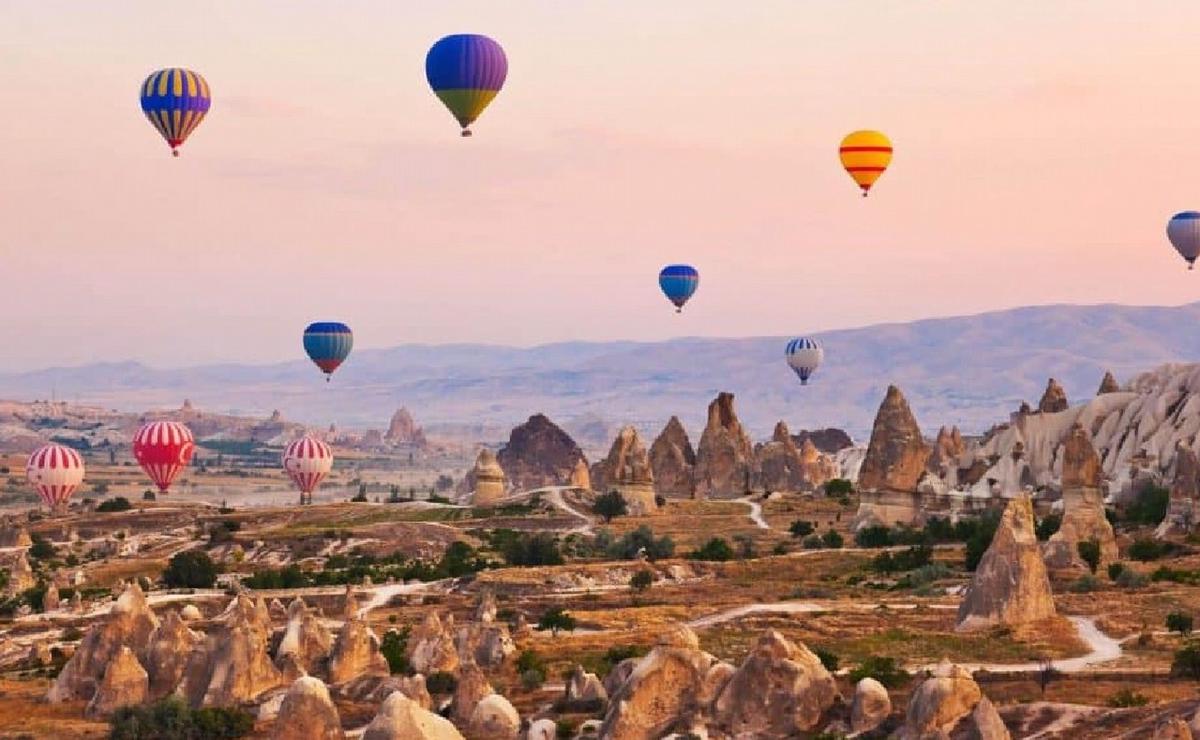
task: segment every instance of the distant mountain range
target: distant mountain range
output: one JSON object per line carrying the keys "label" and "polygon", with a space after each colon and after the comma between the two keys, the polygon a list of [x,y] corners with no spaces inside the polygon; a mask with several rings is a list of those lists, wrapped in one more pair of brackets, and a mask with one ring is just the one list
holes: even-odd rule
{"label": "distant mountain range", "polygon": [[1164,362],[1200,359],[1200,302],[1178,307],[1079,306],[1051,305],[822,333],[827,360],[808,387],[801,387],[783,360],[784,337],[675,339],[658,342],[565,342],[525,348],[476,344],[408,345],[379,350],[357,350],[328,385],[307,360],[265,365],[226,364],[159,370],[133,362],[97,364],[0,375],[0,398],[77,400],[127,410],[178,406],[187,397],[200,409],[254,415],[280,410],[286,418],[322,426],[385,428],[392,412],[403,404],[429,431],[482,440],[499,440],[510,426],[541,410],[581,437],[586,446],[600,445],[615,426],[629,422],[655,434],[672,414],[679,414],[696,442],[704,422],[706,405],[719,390],[735,392],[737,412],[756,439],[768,436],[775,421],[783,418],[792,429],[838,426],[864,441],[888,383],[899,384],[929,435],[941,424],[957,424],[965,431],[978,432],[1003,419],[1025,399],[1035,405],[1050,375],[1062,382],[1073,402],[1093,394],[1107,368],[1120,380]]}

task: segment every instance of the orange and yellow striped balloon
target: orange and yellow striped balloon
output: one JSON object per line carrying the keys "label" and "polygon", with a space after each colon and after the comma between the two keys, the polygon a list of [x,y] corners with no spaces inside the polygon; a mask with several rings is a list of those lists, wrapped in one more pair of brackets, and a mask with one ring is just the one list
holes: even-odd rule
{"label": "orange and yellow striped balloon", "polygon": [[842,165],[862,190],[865,198],[872,186],[888,167],[892,158],[893,149],[890,140],[881,132],[869,130],[859,130],[849,134],[842,140],[839,150],[839,154]]}

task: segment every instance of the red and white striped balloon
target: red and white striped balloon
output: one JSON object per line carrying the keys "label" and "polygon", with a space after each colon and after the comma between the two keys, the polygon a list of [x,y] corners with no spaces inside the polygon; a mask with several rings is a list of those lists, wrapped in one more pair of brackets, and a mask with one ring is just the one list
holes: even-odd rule
{"label": "red and white striped balloon", "polygon": [[85,468],[82,458],[76,450],[57,444],[47,444],[31,454],[27,460],[26,469],[27,480],[34,486],[43,502],[52,509],[64,506],[71,495],[83,481]]}
{"label": "red and white striped balloon", "polygon": [[307,435],[287,445],[282,456],[282,465],[284,470],[302,493],[311,494],[332,469],[333,463],[333,455],[329,446],[324,442],[312,436]]}
{"label": "red and white striped balloon", "polygon": [[148,476],[162,492],[166,492],[175,478],[190,462],[195,449],[194,438],[191,431],[182,423],[170,421],[157,421],[144,424],[135,435],[133,441],[134,456]]}

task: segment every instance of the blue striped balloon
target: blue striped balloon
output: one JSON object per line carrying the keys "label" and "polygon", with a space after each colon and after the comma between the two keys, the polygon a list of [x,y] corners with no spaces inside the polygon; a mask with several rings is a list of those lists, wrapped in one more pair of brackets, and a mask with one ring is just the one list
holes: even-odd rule
{"label": "blue striped balloon", "polygon": [[339,322],[317,322],[309,325],[305,330],[303,336],[303,348],[310,358],[327,376],[327,382],[332,374],[350,354],[353,344],[353,335],[349,327]]}
{"label": "blue striped balloon", "polygon": [[463,137],[472,135],[469,127],[500,92],[506,79],[508,68],[506,56],[501,46],[491,38],[478,34],[453,34],[440,39],[428,51],[426,59],[426,76],[431,88],[460,124]]}
{"label": "blue striped balloon", "polygon": [[169,68],[154,72],[146,78],[140,89],[140,101],[143,112],[171,147],[174,157],[179,155],[178,149],[204,118],[211,106],[211,94],[208,84],[200,74],[183,68]]}
{"label": "blue striped balloon", "polygon": [[673,264],[663,268],[659,275],[659,285],[665,295],[676,307],[678,313],[698,288],[699,274],[695,268],[689,265],[681,264]]}
{"label": "blue striped balloon", "polygon": [[824,359],[824,350],[816,340],[804,337],[791,340],[786,346],[785,355],[788,364],[800,380],[802,385],[806,385],[812,373],[816,371]]}

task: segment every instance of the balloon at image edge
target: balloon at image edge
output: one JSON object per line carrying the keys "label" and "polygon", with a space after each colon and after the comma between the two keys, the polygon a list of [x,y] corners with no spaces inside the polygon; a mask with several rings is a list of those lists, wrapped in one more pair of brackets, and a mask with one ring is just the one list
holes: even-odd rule
{"label": "balloon at image edge", "polygon": [[507,75],[507,59],[502,47],[490,37],[477,34],[455,34],[443,37],[429,49],[426,59],[426,77],[431,88],[460,124],[462,137],[471,136],[470,126],[502,89]]}
{"label": "balloon at image edge", "polygon": [[133,453],[142,469],[162,493],[166,493],[179,473],[190,464],[195,448],[194,436],[187,426],[179,422],[167,421],[157,421],[144,424],[135,435],[133,441]]}
{"label": "balloon at image edge", "polygon": [[171,148],[173,156],[179,157],[179,148],[205,117],[211,106],[211,98],[209,86],[202,76],[193,71],[181,68],[166,68],[152,73],[142,84],[140,91],[141,107],[145,115]]}
{"label": "balloon at image edge", "polygon": [[824,350],[816,340],[808,338],[795,338],[788,343],[785,350],[785,356],[788,364],[800,380],[802,385],[807,385],[810,377],[820,366],[824,358]]}
{"label": "balloon at image edge", "polygon": [[699,273],[693,266],[681,264],[673,264],[663,268],[659,275],[659,284],[662,291],[671,303],[676,306],[676,312],[680,313],[683,307],[697,290],[699,281]]}
{"label": "balloon at image edge", "polygon": [[315,322],[306,327],[302,340],[304,349],[311,360],[325,373],[327,382],[329,381],[333,372],[341,365],[351,352],[353,345],[353,334],[346,324],[339,322]]}
{"label": "balloon at image edge", "polygon": [[81,455],[75,450],[58,444],[51,443],[38,448],[28,457],[26,465],[26,477],[30,484],[34,487],[43,503],[51,510],[63,508],[72,494],[84,480],[85,468]]}
{"label": "balloon at image edge", "polygon": [[882,132],[870,130],[859,130],[846,135],[839,146],[839,156],[843,167],[863,192],[863,197],[867,197],[869,191],[881,175],[885,172],[891,161],[893,153],[892,143]]}
{"label": "balloon at image edge", "polygon": [[1200,212],[1194,211],[1184,211],[1174,215],[1169,221],[1167,227],[1167,235],[1170,242],[1187,263],[1189,270],[1193,269],[1195,261],[1200,254]]}
{"label": "balloon at image edge", "polygon": [[288,444],[281,458],[281,465],[302,495],[308,495],[310,502],[312,493],[333,468],[333,455],[329,445],[309,434]]}

